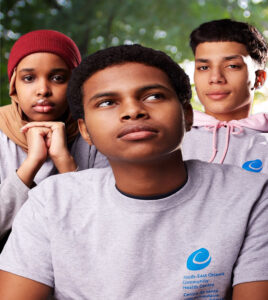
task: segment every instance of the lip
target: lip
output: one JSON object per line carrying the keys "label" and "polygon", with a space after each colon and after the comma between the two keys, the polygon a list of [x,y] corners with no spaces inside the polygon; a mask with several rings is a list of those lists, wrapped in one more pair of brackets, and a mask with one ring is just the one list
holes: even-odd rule
{"label": "lip", "polygon": [[123,140],[131,141],[148,139],[154,136],[158,133],[158,130],[148,125],[141,124],[135,125],[129,125],[124,127],[119,133],[117,137]]}
{"label": "lip", "polygon": [[231,92],[227,91],[214,91],[216,92],[212,92],[206,93],[206,95],[207,97],[213,100],[220,100],[225,98],[229,96]]}
{"label": "lip", "polygon": [[49,101],[43,99],[39,99],[39,101],[38,99],[34,105],[33,104],[33,109],[35,112],[42,113],[47,113],[53,110],[54,108],[54,104]]}

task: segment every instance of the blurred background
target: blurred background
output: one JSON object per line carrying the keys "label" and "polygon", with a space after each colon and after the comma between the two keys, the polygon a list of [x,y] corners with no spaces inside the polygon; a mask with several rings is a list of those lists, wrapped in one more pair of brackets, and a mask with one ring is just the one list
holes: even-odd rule
{"label": "blurred background", "polygon": [[[1,79],[0,96],[0,106],[10,103],[8,92],[7,63],[10,49],[16,40],[23,34],[36,29],[52,29],[60,31],[71,37],[77,44],[83,57],[97,50],[113,45],[139,43],[143,45],[164,51],[176,61],[181,64],[191,79],[193,90],[193,96],[192,103],[195,109],[203,110],[197,99],[192,80],[193,74],[193,56],[188,41],[190,32],[201,23],[215,19],[230,18],[241,21],[247,22],[257,27],[268,41],[268,0],[86,0],[21,0],[17,1],[11,0],[0,0],[0,11],[1,67],[0,75]],[[263,87],[255,93],[253,112],[268,112],[268,79]]]}

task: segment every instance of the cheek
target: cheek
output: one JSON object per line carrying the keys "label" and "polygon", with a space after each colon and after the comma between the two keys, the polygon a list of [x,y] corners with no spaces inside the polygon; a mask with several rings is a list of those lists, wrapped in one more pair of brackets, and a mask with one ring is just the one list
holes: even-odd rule
{"label": "cheek", "polygon": [[67,86],[62,86],[64,87],[60,87],[55,90],[54,94],[56,94],[58,99],[64,101],[66,100],[67,102],[66,98],[67,90]]}
{"label": "cheek", "polygon": [[205,85],[206,87],[205,83],[201,83],[200,81],[196,82],[195,81],[195,85],[194,87],[196,92],[199,98],[200,97],[202,93],[203,95],[205,91]]}
{"label": "cheek", "polygon": [[195,85],[195,91],[198,99],[201,104],[204,105],[204,101],[205,102],[208,100],[206,94],[207,89],[208,91],[208,87],[205,91],[204,86],[206,85],[203,85],[203,88],[200,89],[198,84],[198,86]]}
{"label": "cheek", "polygon": [[200,74],[196,74],[195,72],[194,77],[194,81],[196,89],[197,88],[201,88],[203,86],[204,82],[206,82],[207,81],[206,76],[206,74],[204,73]]}
{"label": "cheek", "polygon": [[178,148],[181,144],[185,131],[185,123],[183,119],[177,118],[176,118],[171,125],[170,129],[166,136],[168,142],[165,144],[169,145],[170,150],[174,151],[173,150]]}
{"label": "cheek", "polygon": [[170,132],[174,132],[175,129],[177,135],[184,131],[185,126],[184,115],[182,112],[183,111],[179,108],[176,109],[178,110],[174,109],[168,112],[164,115],[169,116],[165,118],[166,121],[169,120],[169,124]]}
{"label": "cheek", "polygon": [[[98,140],[101,140],[106,138],[106,133],[108,133],[109,127],[106,127],[107,124],[108,123],[99,118],[97,118],[92,114],[87,113],[86,116],[85,120],[87,131],[91,139],[94,144],[94,146],[96,142],[98,145]],[[105,136],[104,138],[102,137]]]}
{"label": "cheek", "polygon": [[254,86],[255,79],[255,75],[249,76],[248,72],[243,72],[237,73],[233,72],[235,73],[231,74],[233,76],[229,76],[228,80],[231,85],[238,90],[244,90],[249,89],[249,87],[253,84]]}
{"label": "cheek", "polygon": [[251,89],[254,85],[254,82],[253,84],[247,76],[244,80],[245,81],[240,81],[237,85],[238,94],[243,95],[245,98],[245,96],[249,96],[251,93]]}
{"label": "cheek", "polygon": [[31,87],[27,88],[26,88],[23,86],[19,84],[16,84],[16,93],[19,98],[24,98],[31,93]]}
{"label": "cheek", "polygon": [[31,106],[31,101],[33,98],[30,91],[26,89],[25,90],[21,89],[18,89],[16,93],[17,103],[18,101],[19,106],[21,106],[21,108],[26,109],[30,106]]}

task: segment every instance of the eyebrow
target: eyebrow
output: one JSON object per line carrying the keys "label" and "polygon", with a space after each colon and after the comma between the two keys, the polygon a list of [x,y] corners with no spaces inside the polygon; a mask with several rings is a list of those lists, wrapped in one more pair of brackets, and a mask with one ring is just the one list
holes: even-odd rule
{"label": "eyebrow", "polygon": [[102,93],[98,93],[93,96],[89,99],[90,102],[96,100],[100,98],[107,97],[114,97],[118,95],[117,93],[113,92],[106,92]]}
{"label": "eyebrow", "polygon": [[229,60],[238,59],[242,59],[242,56],[240,55],[232,55],[230,56],[224,57],[224,60],[228,61]]}
{"label": "eyebrow", "polygon": [[59,72],[67,72],[70,70],[66,68],[54,68],[56,69],[53,69],[50,71],[54,73]]}
{"label": "eyebrow", "polygon": [[[152,84],[154,85],[150,85],[139,88],[136,93],[140,93],[145,92],[149,90],[156,89],[162,89],[168,91],[170,91],[170,89],[162,85],[158,84]],[[104,97],[114,97],[118,96],[118,93],[116,92],[104,92],[102,93],[98,93],[92,96],[89,100],[90,102],[98,99]]]}
{"label": "eyebrow", "polygon": [[23,70],[22,68],[19,72],[19,73],[26,72],[30,72],[35,70],[32,68],[25,68]]}
{"label": "eyebrow", "polygon": [[[55,68],[49,71],[52,73],[61,72],[68,72],[68,69],[66,68]],[[20,70],[19,73],[28,72],[32,72],[36,70],[33,68],[24,68]]]}
{"label": "eyebrow", "polygon": [[[232,60],[235,59],[242,59],[242,56],[240,55],[231,55],[229,56],[223,57],[223,60],[226,61]],[[211,60],[209,59],[202,58],[198,58],[194,60],[196,61],[195,62],[207,63]]]}
{"label": "eyebrow", "polygon": [[148,90],[155,89],[162,89],[168,91],[170,91],[170,89],[162,85],[158,84],[152,84],[154,85],[150,85],[142,87],[137,91],[140,92],[144,92]]}

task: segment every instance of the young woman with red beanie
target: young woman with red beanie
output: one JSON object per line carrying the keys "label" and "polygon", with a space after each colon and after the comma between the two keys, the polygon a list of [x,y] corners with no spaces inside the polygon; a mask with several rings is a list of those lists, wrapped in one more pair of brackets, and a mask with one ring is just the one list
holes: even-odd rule
{"label": "young woman with red beanie", "polygon": [[101,167],[107,164],[106,159],[93,147],[89,148],[78,134],[77,122],[71,118],[66,98],[67,86],[71,72],[81,61],[80,53],[74,41],[62,33],[51,30],[38,30],[27,33],[17,40],[11,50],[8,62],[8,74],[10,85],[11,104],[0,108],[0,241],[11,227],[15,215],[26,200],[29,190],[45,178],[56,173],[70,172],[91,167]]}

